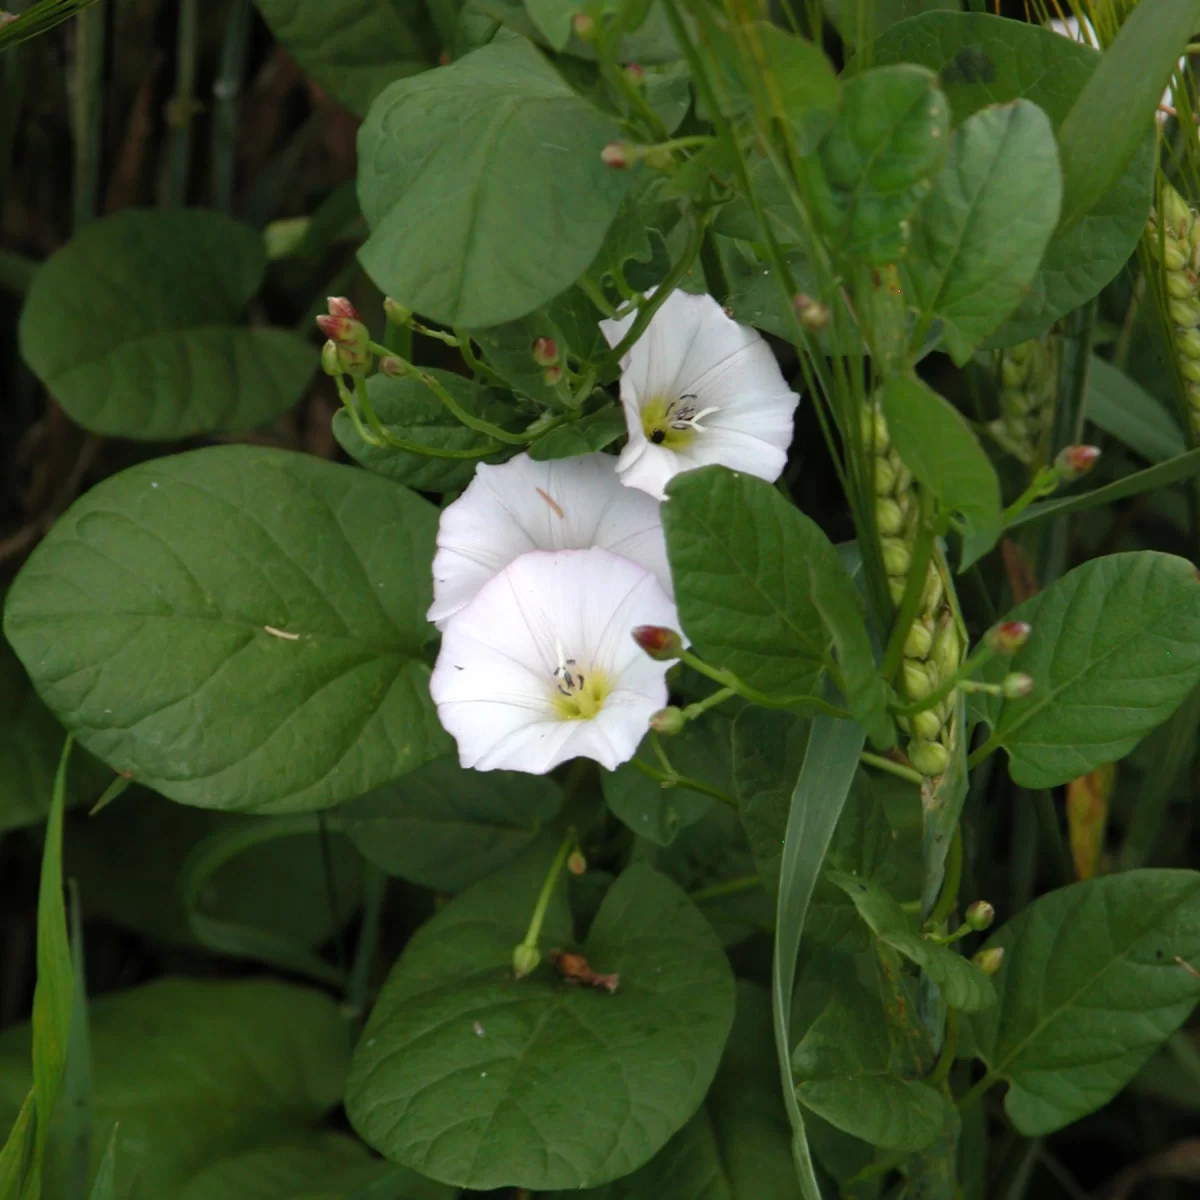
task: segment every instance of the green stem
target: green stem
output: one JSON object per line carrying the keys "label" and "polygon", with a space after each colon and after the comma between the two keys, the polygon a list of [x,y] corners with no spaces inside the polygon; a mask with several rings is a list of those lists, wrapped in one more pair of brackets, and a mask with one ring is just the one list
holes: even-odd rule
{"label": "green stem", "polygon": [[708,290],[721,304],[725,303],[730,293],[730,288],[712,229],[707,227],[703,236],[700,251],[700,260]]}
{"label": "green stem", "polygon": [[[489,383],[507,390],[509,385],[488,365],[475,354],[470,335],[465,331],[455,328],[455,334],[458,339],[458,347],[460,354],[469,370]],[[411,359],[411,353],[404,354],[396,350],[404,358]],[[410,332],[410,348],[411,346],[411,330]]]}
{"label": "green stem", "polygon": [[523,434],[515,434],[481,418],[476,417],[466,411],[443,384],[433,375],[409,364],[413,376],[426,386],[452,414],[464,425],[497,441],[512,445],[526,445],[528,440]]}
{"label": "green stem", "polygon": [[992,1086],[999,1081],[1000,1077],[989,1072],[982,1077],[976,1084],[969,1089],[957,1103],[957,1107],[960,1115],[964,1113],[979,1100],[982,1095]]}
{"label": "green stem", "polygon": [[396,324],[389,320],[385,322],[385,327],[383,335],[383,345],[388,355],[394,355],[406,361],[411,361],[413,356],[413,328],[408,324]]}
{"label": "green stem", "polygon": [[689,893],[689,898],[697,904],[712,900],[719,899],[749,891],[762,886],[761,878],[757,874],[753,874],[723,881],[705,888]]}
{"label": "green stem", "polygon": [[860,755],[860,761],[865,764],[887,772],[919,786],[924,783],[924,778],[915,770],[885,757],[864,751]]}
{"label": "green stem", "polygon": [[970,677],[994,657],[994,652],[985,644],[981,644],[960,666],[957,672],[926,697],[919,701],[893,708],[895,714],[902,717],[910,717],[937,706],[956,688],[962,687],[966,690],[979,690],[991,692],[992,685],[982,684],[975,688],[967,686],[972,682]]}
{"label": "green stem", "polygon": [[702,700],[689,705],[682,710],[684,719],[690,721],[695,719],[710,709],[719,705],[737,694],[732,687],[724,687]]}
{"label": "green stem", "polygon": [[921,489],[921,509],[908,577],[895,622],[886,649],[881,670],[884,679],[889,682],[897,676],[903,657],[903,649],[913,622],[917,614],[925,588],[929,565],[933,558],[935,536],[929,512],[928,493]]}
{"label": "green stem", "polygon": [[610,304],[602,289],[585,273],[577,282],[579,286],[604,316],[610,319],[618,319],[617,310]]}
{"label": "green stem", "polygon": [[1059,879],[1060,887],[1075,881],[1074,862],[1064,840],[1053,798],[1048,790],[1038,789],[1031,792],[1035,815],[1043,837],[1050,843]]}
{"label": "green stem", "polygon": [[1005,528],[1010,527],[1025,510],[1035,501],[1049,495],[1056,490],[1060,482],[1057,471],[1051,466],[1039,472],[1020,496],[1004,510],[1002,521]]}
{"label": "green stem", "polygon": [[764,707],[782,709],[810,708],[838,719],[851,719],[851,714],[813,695],[776,697],[758,691],[743,682],[727,670],[715,668],[704,662],[688,649],[680,653],[681,661],[709,679],[729,689],[742,698]]}
{"label": "green stem", "polygon": [[968,756],[967,763],[968,771],[972,770],[990,756],[1001,744],[996,735],[992,734],[986,741]]}
{"label": "green stem", "polygon": [[232,210],[234,174],[240,94],[252,24],[252,6],[249,0],[231,0],[227,16],[218,75],[213,84],[212,180],[215,206],[226,214]]}
{"label": "green stem", "polygon": [[559,848],[544,881],[528,928],[521,945],[536,952],[541,929],[556,883],[569,855],[578,847],[578,837],[574,829],[570,829]]}
{"label": "green stem", "polygon": [[680,787],[717,800],[734,809],[738,807],[736,799],[720,790],[698,780],[672,772],[667,774],[641,759],[635,757],[630,760],[632,765],[643,774],[667,787]]}
{"label": "green stem", "polygon": [[651,731],[650,740],[653,751],[661,766],[668,776],[678,778],[678,773],[670,762],[657,732]]}
{"label": "green stem", "polygon": [[176,90],[170,104],[168,122],[172,129],[169,151],[169,165],[164,199],[167,206],[179,206],[185,203],[191,163],[192,130],[197,51],[198,0],[180,0],[177,19]]}
{"label": "green stem", "polygon": [[943,882],[938,900],[927,922],[928,927],[935,930],[947,920],[957,904],[962,877],[963,861],[963,844],[960,824],[956,824],[948,850],[944,870]]}
{"label": "green stem", "polygon": [[96,217],[102,131],[103,81],[106,4],[99,3],[80,13],[76,21],[76,55],[73,103],[73,131],[75,146],[73,189],[74,228],[78,229]]}
{"label": "green stem", "polygon": [[947,1007],[945,1035],[938,1059],[925,1082],[935,1088],[941,1088],[946,1081],[955,1062],[958,1040],[959,1026],[958,1011],[951,1007]]}
{"label": "green stem", "polygon": [[362,1018],[366,1010],[371,971],[378,949],[381,927],[382,912],[389,881],[388,876],[371,862],[363,859],[364,899],[363,916],[354,958],[347,984],[345,1010],[350,1020],[357,1022]]}

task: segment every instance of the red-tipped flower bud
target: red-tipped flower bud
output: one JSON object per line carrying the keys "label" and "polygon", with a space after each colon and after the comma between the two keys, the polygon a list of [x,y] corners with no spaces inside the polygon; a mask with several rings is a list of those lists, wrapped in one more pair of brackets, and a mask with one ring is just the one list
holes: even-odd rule
{"label": "red-tipped flower bud", "polygon": [[1064,448],[1056,457],[1055,467],[1062,482],[1071,482],[1083,476],[1092,470],[1101,453],[1100,448],[1090,445],[1073,445]]}
{"label": "red-tipped flower bud", "polygon": [[1002,683],[1003,696],[1008,699],[1020,699],[1030,695],[1034,687],[1034,680],[1029,674],[1019,672],[1007,674]]}
{"label": "red-tipped flower bud", "polygon": [[316,323],[323,334],[340,346],[365,351],[370,340],[369,331],[361,322],[347,316],[321,315],[316,318]]}
{"label": "red-tipped flower bud", "polygon": [[331,316],[347,318],[354,321],[360,320],[359,313],[347,297],[327,297],[328,312]]}
{"label": "red-tipped flower bud", "polygon": [[686,725],[686,719],[680,709],[672,706],[659,710],[651,716],[649,723],[650,729],[657,733],[668,735],[675,735],[681,733]]}
{"label": "red-tipped flower bud", "polygon": [[575,876],[581,876],[587,871],[587,862],[585,857],[579,850],[575,850],[569,855],[566,865],[569,872]]}
{"label": "red-tipped flower bud", "polygon": [[533,343],[531,352],[534,361],[538,366],[547,367],[557,364],[559,360],[559,352],[556,342],[551,338],[542,336],[536,339]]}
{"label": "red-tipped flower bud", "polygon": [[980,951],[973,957],[972,962],[988,975],[995,975],[1001,967],[1005,953],[1003,947],[992,947]]}
{"label": "red-tipped flower bud", "polygon": [[574,34],[580,41],[589,42],[594,39],[596,30],[596,21],[591,15],[584,13],[577,13],[573,19],[573,28]]}
{"label": "red-tipped flower bud", "polygon": [[379,368],[382,373],[392,378],[402,378],[410,373],[410,365],[398,356],[388,355],[379,360]]}
{"label": "red-tipped flower bud", "polygon": [[988,901],[978,900],[969,906],[964,917],[965,923],[973,930],[977,932],[985,930],[991,926],[995,918],[995,909]]}
{"label": "red-tipped flower bud", "polygon": [[632,635],[636,643],[653,659],[660,661],[667,661],[679,658],[683,648],[679,633],[666,627],[645,625],[633,628]]}
{"label": "red-tipped flower bud", "polygon": [[1022,621],[1007,621],[994,626],[985,637],[986,645],[996,654],[1006,656],[1012,655],[1022,648],[1031,634],[1031,625]]}
{"label": "red-tipped flower bud", "polygon": [[553,365],[545,368],[543,372],[543,379],[546,384],[551,387],[556,386],[560,383],[563,377],[563,372],[561,366],[557,365]]}
{"label": "red-tipped flower bud", "polygon": [[625,73],[634,84],[639,87],[643,85],[645,81],[645,72],[643,67],[637,62],[631,62],[625,66]]}
{"label": "red-tipped flower bud", "polygon": [[634,158],[633,147],[627,143],[621,142],[612,142],[603,147],[600,154],[603,164],[615,169],[624,169],[630,166]]}

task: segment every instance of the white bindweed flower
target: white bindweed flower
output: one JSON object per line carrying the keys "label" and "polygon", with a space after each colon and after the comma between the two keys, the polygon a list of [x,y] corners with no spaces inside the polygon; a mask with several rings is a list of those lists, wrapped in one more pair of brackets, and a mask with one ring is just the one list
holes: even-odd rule
{"label": "white bindweed flower", "polygon": [[[651,320],[643,335],[622,359],[620,391],[630,438],[616,465],[622,482],[662,500],[668,480],[682,471],[709,464],[721,464],[773,482],[783,470],[793,434],[793,416],[800,397],[788,387],[770,347],[756,330],[732,321],[711,296],[673,292]],[[634,316],[599,323],[610,346],[618,345],[634,321]]]}
{"label": "white bindweed flower", "polygon": [[589,757],[611,770],[631,758],[648,728],[650,716],[667,704],[666,663],[652,660],[634,641],[630,631],[642,624],[678,626],[676,610],[651,572],[607,550],[595,548],[523,554],[487,583],[447,626],[429,687],[443,725],[456,740],[462,766],[479,770],[507,769],[541,774],[574,757]]}
{"label": "white bindweed flower", "polygon": [[441,513],[433,569],[434,601],[426,616],[441,629],[495,575],[520,555],[536,550],[585,549],[594,545],[624,556],[654,574],[669,597],[673,594],[658,503],[621,485],[616,473],[616,458],[598,453],[589,456],[537,462],[524,453],[501,465],[480,465],[465,493]]}

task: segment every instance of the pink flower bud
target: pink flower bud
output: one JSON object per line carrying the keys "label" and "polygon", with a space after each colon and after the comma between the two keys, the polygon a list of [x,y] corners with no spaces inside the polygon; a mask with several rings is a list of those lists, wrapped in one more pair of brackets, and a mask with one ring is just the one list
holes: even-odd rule
{"label": "pink flower bud", "polygon": [[539,337],[534,342],[532,348],[532,356],[535,363],[543,367],[549,367],[557,364],[559,359],[559,352],[556,342],[550,337]]}
{"label": "pink flower bud", "polygon": [[606,145],[602,150],[600,155],[603,163],[608,166],[615,169],[624,169],[630,166],[633,157],[632,148],[628,143],[620,142],[613,142]]}
{"label": "pink flower bud", "polygon": [[343,317],[322,314],[316,317],[316,323],[321,332],[334,342],[348,342],[347,334],[350,326],[350,319]]}
{"label": "pink flower bud", "polygon": [[675,735],[681,733],[687,724],[681,709],[672,706],[659,710],[651,716],[649,723],[650,729],[658,733],[666,735]]}
{"label": "pink flower bud", "polygon": [[1070,482],[1080,478],[1092,470],[1101,453],[1098,447],[1087,445],[1074,445],[1064,448],[1058,455],[1054,463],[1062,482]]}
{"label": "pink flower bud", "polygon": [[573,30],[576,37],[580,40],[586,42],[592,41],[595,37],[596,23],[593,17],[585,13],[577,13],[573,19]]}
{"label": "pink flower bud", "polygon": [[1034,680],[1029,674],[1017,672],[1009,674],[1003,679],[1002,688],[1004,697],[1008,699],[1017,699],[1027,697],[1034,689]]}
{"label": "pink flower bud", "polygon": [[331,316],[347,318],[354,321],[360,320],[359,314],[349,299],[342,297],[327,297],[328,312]]}
{"label": "pink flower bud", "polygon": [[667,661],[679,658],[682,652],[682,640],[679,634],[675,631],[663,626],[639,626],[632,630],[634,641],[655,661]]}
{"label": "pink flower bud", "polygon": [[992,628],[985,637],[986,644],[995,654],[1007,656],[1016,653],[1027,641],[1031,633],[1031,625],[1022,621],[1007,621],[999,624]]}
{"label": "pink flower bud", "polygon": [[575,850],[569,856],[566,863],[568,871],[575,876],[581,876],[587,871],[587,862],[585,857],[579,850]]}
{"label": "pink flower bud", "polygon": [[563,375],[562,368],[557,365],[551,365],[546,368],[543,373],[543,380],[549,386],[555,386],[561,382]]}
{"label": "pink flower bud", "polygon": [[631,62],[625,66],[625,70],[626,74],[635,85],[640,87],[645,83],[645,73],[644,69],[639,63]]}
{"label": "pink flower bud", "polygon": [[810,331],[818,331],[828,325],[830,318],[829,310],[823,305],[806,294],[798,293],[793,298],[793,304],[802,325]]}

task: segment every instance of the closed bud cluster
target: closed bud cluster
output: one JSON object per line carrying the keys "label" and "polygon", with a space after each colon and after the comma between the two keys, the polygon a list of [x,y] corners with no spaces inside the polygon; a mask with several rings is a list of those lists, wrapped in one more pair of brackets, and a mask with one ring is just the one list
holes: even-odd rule
{"label": "closed bud cluster", "polygon": [[[874,470],[875,513],[881,556],[893,604],[899,606],[907,586],[917,529],[919,505],[911,474],[892,445],[885,418],[876,404],[862,410],[861,433]],[[936,694],[958,674],[968,646],[948,600],[945,562],[939,549],[928,565],[918,611],[905,637],[899,684],[905,702],[918,703]],[[913,767],[925,777],[936,778],[948,769],[955,739],[962,736],[956,721],[957,694],[952,688],[938,703],[900,721],[910,738],[906,750]]]}
{"label": "closed bud cluster", "polygon": [[1101,453],[1098,447],[1087,445],[1072,445],[1064,448],[1055,459],[1055,467],[1062,482],[1073,482],[1092,470]]}
{"label": "closed bud cluster", "polygon": [[972,930],[978,932],[986,930],[993,924],[995,917],[994,907],[988,901],[978,900],[969,906],[964,916],[965,924]]}
{"label": "closed bud cluster", "polygon": [[649,657],[658,661],[667,661],[677,659],[681,656],[683,647],[679,633],[664,626],[638,626],[632,630],[633,639]]}
{"label": "closed bud cluster", "polygon": [[1009,656],[1015,653],[1025,645],[1032,631],[1031,626],[1023,621],[1007,621],[994,626],[985,636],[985,642],[992,652],[1001,656]]}
{"label": "closed bud cluster", "polygon": [[1058,337],[1048,336],[1025,342],[998,352],[996,357],[999,380],[1000,417],[989,424],[988,431],[1000,447],[1035,472],[1045,465],[1054,419],[1062,341]]}
{"label": "closed bud cluster", "polygon": [[327,375],[336,376],[347,374],[354,376],[365,376],[369,373],[373,357],[368,347],[359,348],[340,344],[331,338],[324,343],[321,354],[322,369]]}
{"label": "closed bud cluster", "polygon": [[370,340],[369,331],[359,318],[354,306],[344,297],[330,297],[327,302],[328,312],[316,318],[316,323],[323,334],[342,349],[360,355],[367,350]]}
{"label": "closed bud cluster", "polygon": [[[1146,239],[1155,257],[1161,253],[1175,361],[1184,382],[1190,420],[1194,434],[1200,435],[1200,217],[1182,196],[1164,179],[1159,209],[1150,216]],[[1162,243],[1160,247],[1160,222]]]}
{"label": "closed bud cluster", "polygon": [[668,735],[675,735],[681,733],[687,724],[683,713],[679,708],[671,706],[655,712],[651,717],[649,723],[650,729],[657,733]]}

